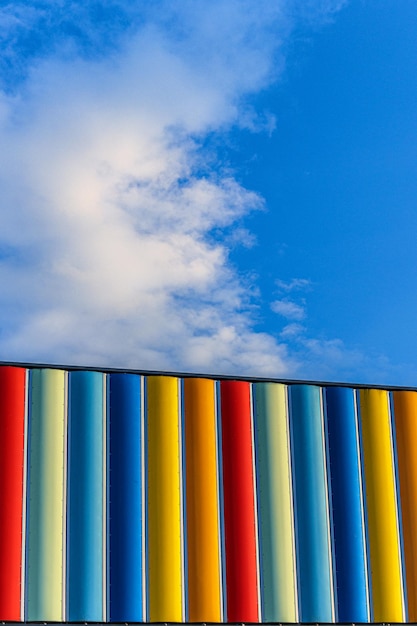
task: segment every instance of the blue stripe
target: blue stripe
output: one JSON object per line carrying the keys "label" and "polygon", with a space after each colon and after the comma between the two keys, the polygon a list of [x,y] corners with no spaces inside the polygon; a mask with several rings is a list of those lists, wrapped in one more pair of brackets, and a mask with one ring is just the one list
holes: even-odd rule
{"label": "blue stripe", "polygon": [[331,574],[329,548],[329,533],[325,471],[325,461],[323,449],[323,423],[319,386],[294,385],[290,387],[291,409],[290,417],[292,441],[295,499],[297,567],[298,574],[300,622],[332,622],[332,605]]}
{"label": "blue stripe", "polygon": [[221,409],[220,386],[220,381],[218,379],[215,383],[216,413],[217,455],[218,475],[218,486],[219,516],[220,536],[220,556],[221,578],[221,609],[222,622],[226,622],[227,616],[227,600],[226,569],[225,531],[224,516],[224,493],[222,476],[223,476],[222,436]]}
{"label": "blue stripe", "polygon": [[109,534],[110,622],[135,622],[143,621],[143,591],[142,504],[142,443],[141,420],[141,376],[129,374],[111,374],[110,381],[109,463]]}
{"label": "blue stripe", "polygon": [[369,621],[367,594],[365,553],[360,474],[358,452],[358,440],[354,394],[353,389],[332,387],[326,389],[327,420],[330,476],[331,482],[335,568],[335,573],[337,588],[337,609],[339,622],[365,622]]}
{"label": "blue stripe", "polygon": [[73,621],[103,621],[103,429],[103,377],[102,373],[77,371],[70,373],[69,390],[69,446],[68,469],[69,474],[68,555],[68,620]]}

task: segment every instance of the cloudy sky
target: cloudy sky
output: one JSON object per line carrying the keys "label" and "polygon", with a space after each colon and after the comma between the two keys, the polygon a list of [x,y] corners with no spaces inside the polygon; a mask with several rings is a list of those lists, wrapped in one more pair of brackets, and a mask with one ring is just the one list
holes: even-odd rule
{"label": "cloudy sky", "polygon": [[417,344],[417,3],[413,0],[155,0],[148,2],[122,0],[24,0],[0,3],[0,360],[53,363],[415,385]]}

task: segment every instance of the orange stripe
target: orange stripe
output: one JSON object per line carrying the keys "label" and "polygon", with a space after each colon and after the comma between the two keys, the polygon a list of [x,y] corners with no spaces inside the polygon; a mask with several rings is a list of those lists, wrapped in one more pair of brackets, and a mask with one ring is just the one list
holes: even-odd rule
{"label": "orange stripe", "polygon": [[186,462],[187,537],[188,555],[188,592],[189,610],[188,619],[192,622],[221,622],[218,503],[217,480],[215,385],[213,380],[195,379],[184,379],[184,403]]}
{"label": "orange stripe", "polygon": [[397,445],[403,533],[408,603],[408,621],[417,622],[417,392],[405,391],[393,392]]}

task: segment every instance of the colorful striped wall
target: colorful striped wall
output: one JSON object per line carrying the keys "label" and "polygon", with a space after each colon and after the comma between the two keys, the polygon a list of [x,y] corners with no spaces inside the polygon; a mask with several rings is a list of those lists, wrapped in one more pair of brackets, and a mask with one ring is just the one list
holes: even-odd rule
{"label": "colorful striped wall", "polygon": [[270,382],[52,368],[0,365],[0,622],[172,622],[385,623],[417,621],[417,391],[315,384]]}

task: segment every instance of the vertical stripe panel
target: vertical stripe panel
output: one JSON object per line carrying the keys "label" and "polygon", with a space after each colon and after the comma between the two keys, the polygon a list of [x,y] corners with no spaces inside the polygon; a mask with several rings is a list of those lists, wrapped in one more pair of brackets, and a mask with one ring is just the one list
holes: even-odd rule
{"label": "vertical stripe panel", "polygon": [[143,458],[141,393],[141,377],[133,374],[111,374],[109,378],[109,507],[109,574],[110,622],[139,622],[144,620],[143,609],[143,569],[144,565],[143,542],[143,519],[142,506],[143,488],[142,464]]}
{"label": "vertical stripe panel", "polygon": [[250,385],[246,382],[226,380],[221,382],[222,448],[223,471],[224,515],[226,563],[227,621],[232,622],[259,622],[257,575],[256,525],[254,497],[254,488]]}
{"label": "vertical stripe panel", "polygon": [[417,623],[417,391],[395,391],[393,395],[396,432],[397,451],[400,487],[402,519],[403,540],[407,589],[408,611],[408,621]]}
{"label": "vertical stripe panel", "polygon": [[21,617],[22,549],[24,444],[26,370],[22,368],[4,366],[0,368],[0,621],[19,621]]}
{"label": "vertical stripe panel", "polygon": [[291,388],[291,427],[293,454],[296,515],[296,542],[298,559],[297,563],[299,586],[300,620],[304,622],[333,622],[332,583],[329,536],[329,527],[326,478],[326,465],[324,451],[324,430],[320,387],[294,384]]}
{"label": "vertical stripe panel", "polygon": [[181,463],[179,397],[179,380],[173,377],[151,376],[147,378],[147,426],[148,448],[148,540],[149,562],[149,621],[179,622],[183,620],[182,592],[181,517]]}
{"label": "vertical stripe panel", "polygon": [[69,374],[69,415],[68,420],[69,438],[68,472],[68,514],[67,597],[68,601],[67,616],[70,621],[86,621],[99,622],[103,621],[103,436],[104,421],[103,390],[103,373],[76,371]]}
{"label": "vertical stripe panel", "polygon": [[27,606],[26,621],[63,621],[63,589],[64,467],[65,413],[65,372],[60,370],[36,369],[31,372],[31,394],[30,405],[28,510],[26,587],[27,591]]}
{"label": "vertical stripe panel", "polygon": [[388,392],[376,389],[362,389],[360,393],[360,403],[362,422],[362,437],[363,441],[367,508],[372,586],[373,620],[379,622],[395,622],[404,620],[402,596],[401,571],[396,499],[389,403]]}
{"label": "vertical stripe panel", "polygon": [[294,550],[292,494],[287,402],[287,393],[285,385],[270,383],[259,383],[254,385],[255,411],[254,415],[255,425],[256,459],[258,483],[259,533],[260,540],[262,596],[262,617],[264,622],[297,622],[296,576]]}
{"label": "vertical stripe panel", "polygon": [[330,387],[325,390],[326,400],[330,474],[331,484],[336,587],[337,591],[337,617],[339,622],[369,622],[369,612],[367,594],[366,551],[364,529],[359,449],[355,396],[353,389]]}
{"label": "vertical stripe panel", "polygon": [[221,622],[221,577],[219,551],[220,540],[219,523],[217,472],[216,415],[215,382],[211,380],[186,378],[184,382],[184,414],[185,436],[186,476],[187,544],[188,564],[188,599],[189,605],[188,616],[189,622]]}

